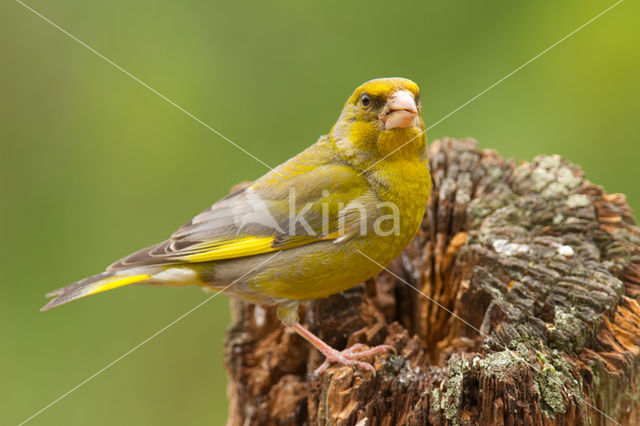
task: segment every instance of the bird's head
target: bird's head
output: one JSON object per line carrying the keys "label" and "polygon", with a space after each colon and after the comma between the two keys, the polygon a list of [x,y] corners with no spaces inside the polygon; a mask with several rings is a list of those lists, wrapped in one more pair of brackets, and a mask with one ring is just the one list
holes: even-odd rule
{"label": "bird's head", "polygon": [[387,156],[422,156],[426,146],[425,128],[421,115],[420,94],[418,86],[410,80],[401,78],[382,78],[369,81],[357,88],[347,101],[337,122],[332,129],[330,136],[345,155],[363,164]]}

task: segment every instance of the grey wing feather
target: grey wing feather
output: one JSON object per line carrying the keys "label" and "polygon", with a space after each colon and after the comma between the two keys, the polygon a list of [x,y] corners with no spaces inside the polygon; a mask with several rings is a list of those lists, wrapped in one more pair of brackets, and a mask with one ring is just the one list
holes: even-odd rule
{"label": "grey wing feather", "polygon": [[146,265],[156,265],[180,263],[179,257],[192,254],[195,245],[218,240],[222,241],[238,238],[245,235],[260,236],[272,236],[283,230],[271,214],[267,203],[258,196],[249,188],[244,188],[223,198],[201,213],[180,228],[167,240],[134,253],[116,262],[108,267],[106,271],[111,271]]}

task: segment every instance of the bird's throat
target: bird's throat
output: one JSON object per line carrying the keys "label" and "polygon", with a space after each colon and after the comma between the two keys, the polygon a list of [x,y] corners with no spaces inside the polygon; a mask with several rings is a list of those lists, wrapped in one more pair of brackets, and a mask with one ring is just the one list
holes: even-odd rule
{"label": "bird's throat", "polygon": [[426,137],[422,129],[415,127],[409,127],[407,128],[397,128],[380,132],[376,144],[378,149],[379,155],[383,158],[387,156],[393,156],[397,158],[413,158],[420,157],[425,150],[426,144]]}

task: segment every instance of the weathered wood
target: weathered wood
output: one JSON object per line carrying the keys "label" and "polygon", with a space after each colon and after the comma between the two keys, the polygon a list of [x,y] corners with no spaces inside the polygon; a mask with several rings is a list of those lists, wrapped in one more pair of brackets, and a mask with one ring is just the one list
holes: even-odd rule
{"label": "weathered wood", "polygon": [[586,180],[580,169],[557,156],[542,156],[529,163],[516,164],[492,151],[477,149],[474,140],[445,140],[432,143],[430,157],[434,188],[421,231],[402,255],[385,272],[348,292],[308,303],[302,317],[309,328],[337,349],[359,342],[371,345],[386,343],[398,348],[398,355],[381,355],[375,361],[377,375],[335,365],[319,378],[309,375],[322,361],[320,354],[278,322],[272,310],[233,301],[234,321],[226,337],[226,363],[229,374],[229,425],[298,424],[320,425],[525,424],[614,424],[640,424],[638,368],[640,361],[640,233],[622,194],[610,195]]}

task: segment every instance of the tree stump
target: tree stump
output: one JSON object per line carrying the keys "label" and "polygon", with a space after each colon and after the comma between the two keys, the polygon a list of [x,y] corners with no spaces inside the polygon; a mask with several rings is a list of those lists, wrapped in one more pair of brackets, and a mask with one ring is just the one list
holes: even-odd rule
{"label": "tree stump", "polygon": [[354,343],[394,345],[399,352],[375,357],[376,375],[345,366],[331,366],[322,377],[312,377],[313,370],[323,361],[319,353],[276,319],[274,309],[232,301],[233,323],[227,333],[225,359],[229,377],[229,425],[490,425],[640,424],[640,392],[638,374],[640,359],[640,232],[622,194],[608,194],[585,179],[581,169],[557,156],[541,156],[518,165],[490,150],[478,150],[474,141],[446,139],[432,143],[429,150],[434,187],[420,232],[399,258],[377,277],[344,293],[308,303],[300,316],[311,330],[339,350]]}

